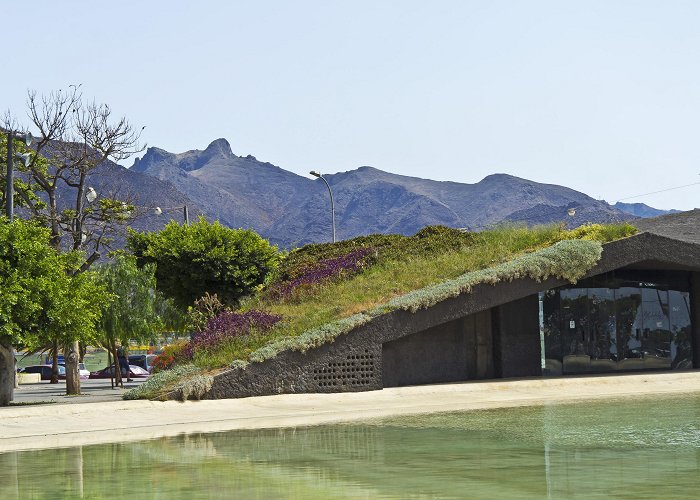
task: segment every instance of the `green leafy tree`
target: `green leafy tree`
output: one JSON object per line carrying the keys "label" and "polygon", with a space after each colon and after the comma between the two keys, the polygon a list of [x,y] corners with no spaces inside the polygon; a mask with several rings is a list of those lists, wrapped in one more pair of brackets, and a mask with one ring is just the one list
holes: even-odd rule
{"label": "green leafy tree", "polygon": [[[100,281],[115,298],[103,307],[100,328],[101,336],[98,342],[110,351],[116,361],[117,357],[117,343],[126,349],[131,339],[141,343],[153,340],[157,334],[174,322],[182,322],[173,312],[174,307],[156,291],[155,265],[149,264],[139,268],[134,257],[126,255],[118,255],[113,262],[99,266],[97,271]],[[121,375],[119,370],[115,370],[118,383],[121,383]]]}
{"label": "green leafy tree", "polygon": [[130,230],[127,239],[127,247],[136,256],[139,266],[155,264],[158,289],[173,300],[183,312],[207,292],[214,294],[225,304],[236,304],[243,297],[253,292],[279,264],[278,250],[254,231],[228,228],[217,222],[212,224],[201,218],[196,223],[181,226],[172,221],[159,232],[139,233]]}
{"label": "green leafy tree", "polygon": [[93,273],[76,274],[75,270],[84,263],[79,254],[73,253],[60,254],[50,246],[50,230],[40,226],[37,222],[18,220],[10,223],[4,218],[0,218],[0,310],[0,406],[9,404],[13,397],[14,375],[14,347],[34,348],[53,342],[63,345],[94,338],[96,334],[95,326],[100,316],[102,303],[109,301],[110,296],[96,280]]}

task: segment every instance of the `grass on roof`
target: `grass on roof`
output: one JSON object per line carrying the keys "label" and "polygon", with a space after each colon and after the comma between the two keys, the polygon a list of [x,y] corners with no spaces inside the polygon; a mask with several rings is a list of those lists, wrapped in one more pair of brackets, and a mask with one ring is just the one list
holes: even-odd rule
{"label": "grass on roof", "polygon": [[[305,350],[328,341],[368,321],[376,315],[398,308],[414,310],[470,289],[477,282],[493,282],[527,276],[537,279],[555,276],[575,280],[593,266],[600,256],[600,244],[632,235],[637,230],[629,224],[600,225],[596,224],[569,230],[554,225],[531,227],[505,225],[477,233],[466,233],[442,227],[427,228],[413,236],[387,235],[373,235],[331,244],[314,244],[292,251],[284,260],[278,271],[265,288],[242,304],[242,310],[262,310],[282,316],[283,320],[269,331],[230,339],[216,348],[194,353],[193,363],[201,369],[209,370],[231,366],[243,366],[252,361],[262,361],[285,349]],[[303,283],[290,291],[288,285],[314,273],[320,262],[335,265],[352,252],[363,257],[359,269],[344,270],[336,278],[322,279],[317,283]],[[539,275],[535,268],[549,265],[540,260],[517,260],[517,264],[506,267],[499,265],[552,246],[567,239],[596,243],[565,246],[561,244],[544,256],[558,269],[543,269]]]}

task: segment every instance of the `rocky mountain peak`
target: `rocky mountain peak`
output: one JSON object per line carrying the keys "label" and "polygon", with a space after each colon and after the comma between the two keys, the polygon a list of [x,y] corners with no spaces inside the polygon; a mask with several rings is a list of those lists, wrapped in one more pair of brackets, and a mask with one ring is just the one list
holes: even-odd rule
{"label": "rocky mountain peak", "polygon": [[130,170],[143,173],[152,165],[162,163],[170,163],[176,155],[160,148],[154,147],[149,147],[142,158],[136,157]]}
{"label": "rocky mountain peak", "polygon": [[233,153],[229,142],[224,138],[220,138],[211,142],[203,152],[203,154],[210,158],[217,156],[224,158],[230,158],[235,157],[234,153]]}

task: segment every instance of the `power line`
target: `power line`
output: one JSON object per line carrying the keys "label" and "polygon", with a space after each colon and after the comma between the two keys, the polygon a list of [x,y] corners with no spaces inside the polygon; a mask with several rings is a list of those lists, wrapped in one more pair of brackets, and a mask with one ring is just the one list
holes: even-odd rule
{"label": "power line", "polygon": [[666,192],[674,190],[688,187],[698,185],[700,185],[700,182],[697,182],[684,185],[668,188],[661,190],[640,194],[623,198],[616,200],[616,202],[637,198],[650,195],[655,194]]}

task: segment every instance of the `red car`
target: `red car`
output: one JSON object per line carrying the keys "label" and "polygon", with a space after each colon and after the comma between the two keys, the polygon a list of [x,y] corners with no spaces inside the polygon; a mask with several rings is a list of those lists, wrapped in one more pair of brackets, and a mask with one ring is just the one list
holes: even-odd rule
{"label": "red car", "polygon": [[[89,378],[92,379],[108,379],[114,377],[114,366],[108,366],[101,370],[93,372],[91,372]],[[149,372],[140,367],[135,365],[129,365],[129,378],[145,378],[149,376]],[[126,377],[126,373],[122,372],[122,376]]]}

